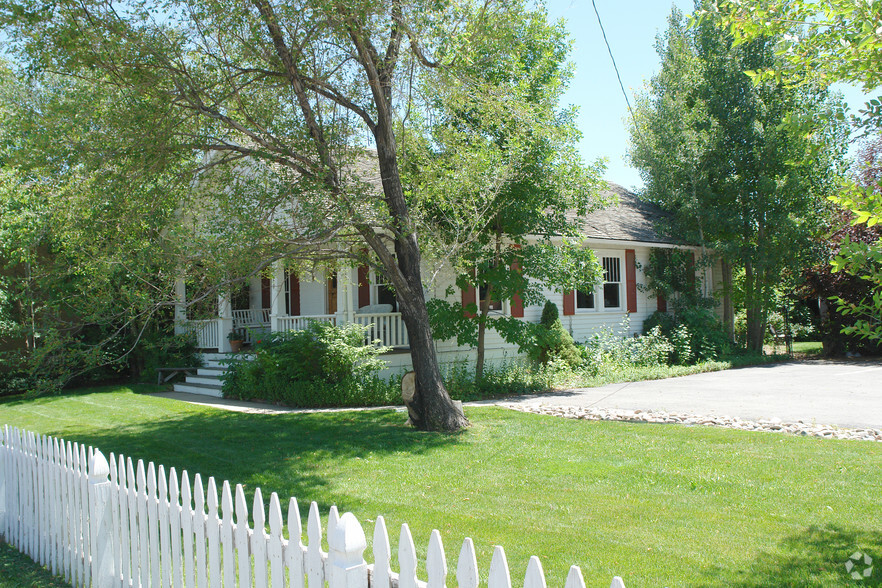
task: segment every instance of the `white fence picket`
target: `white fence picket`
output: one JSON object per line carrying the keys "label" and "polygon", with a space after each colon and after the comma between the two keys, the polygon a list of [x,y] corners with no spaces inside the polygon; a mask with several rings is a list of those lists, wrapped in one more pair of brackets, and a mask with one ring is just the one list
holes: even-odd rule
{"label": "white fence picket", "polygon": [[194,506],[193,523],[195,550],[195,559],[196,585],[200,588],[204,588],[208,587],[207,572],[206,541],[205,532],[206,528],[205,521],[205,498],[204,489],[201,478],[201,476],[198,472],[194,477],[193,490]]}
{"label": "white fence picket", "polygon": [[145,588],[150,586],[150,549],[149,536],[147,482],[144,464],[142,460],[138,460],[136,474],[137,492],[137,510],[138,532],[139,558],[139,572],[140,586]]}
{"label": "white fence picket", "polygon": [[288,588],[305,588],[305,549],[302,543],[302,526],[297,498],[291,497],[289,501],[288,512],[288,541],[285,550],[285,563],[288,575]]}
{"label": "white fence picket", "polygon": [[374,588],[391,588],[392,584],[392,573],[390,565],[391,559],[391,549],[387,530],[383,516],[378,516],[375,523],[375,528],[373,538],[373,545],[374,563],[372,581]]}
{"label": "white fence picket", "polygon": [[492,558],[488,578],[488,588],[511,588],[511,583],[507,559],[504,550],[501,546],[496,546]]}
{"label": "white fence picket", "polygon": [[138,522],[138,489],[136,481],[136,475],[132,460],[129,456],[126,461],[126,470],[128,509],[129,523],[130,547],[130,577],[133,586],[137,587],[141,586],[140,563],[140,557],[142,553],[140,541],[140,532]]}
{"label": "white fence picket", "polygon": [[159,465],[158,470],[157,506],[158,514],[160,553],[160,561],[161,583],[162,588],[169,588],[171,585],[171,564],[170,566],[171,555],[169,514],[170,506],[168,492],[168,485],[164,465]]}
{"label": "white fence picket", "polygon": [[266,519],[262,494],[260,488],[256,488],[253,503],[253,513],[252,518],[253,522],[252,539],[251,544],[253,559],[253,579],[255,588],[267,588],[267,538],[265,529]]}
{"label": "white fence picket", "polygon": [[307,539],[306,566],[307,586],[312,587],[323,586],[324,579],[324,562],[326,555],[321,549],[321,545],[322,533],[320,523],[318,507],[317,502],[311,502],[307,523]]}
{"label": "white fence picket", "polygon": [[544,574],[541,563],[538,557],[534,556],[531,556],[527,568],[524,581],[524,588],[546,588],[546,584]]}
{"label": "white fence picket", "polygon": [[238,557],[238,570],[239,586],[248,587],[252,586],[251,577],[250,538],[250,530],[248,524],[248,509],[243,488],[241,484],[236,484],[235,501],[236,523],[235,538]]}
{"label": "white fence picket", "polygon": [[283,521],[280,503],[277,493],[273,492],[270,497],[269,518],[270,533],[267,542],[267,557],[269,562],[270,584],[273,588],[284,588],[285,578],[283,556]]}
{"label": "white fence picket", "polygon": [[416,574],[417,566],[416,550],[408,524],[404,523],[401,528],[399,540],[398,561],[399,559],[399,588],[418,588],[418,582]]}
{"label": "white fence picket", "polygon": [[578,566],[572,565],[570,569],[565,585],[565,588],[585,588],[585,583],[580,569]]}
{"label": "white fence picket", "polygon": [[216,483],[214,477],[210,477],[208,482],[207,495],[207,502],[208,510],[206,522],[206,534],[208,545],[208,558],[209,584],[213,587],[217,587],[221,585],[221,564],[220,541],[220,520],[218,516],[218,510],[219,504]]}
{"label": "white fence picket", "polygon": [[183,588],[183,575],[182,540],[180,494],[180,490],[177,473],[175,468],[171,467],[169,471],[169,497],[170,503],[169,516],[171,540],[171,551],[172,555],[171,566],[172,586],[175,588]]}
{"label": "white fence picket", "polygon": [[182,473],[181,488],[181,498],[182,502],[181,519],[184,565],[184,577],[185,585],[189,588],[195,586],[194,553],[194,541],[192,499],[192,495],[188,472],[185,469]]}
{"label": "white fence picket", "polygon": [[236,584],[236,558],[234,554],[235,547],[234,543],[233,504],[229,481],[224,481],[222,488],[221,506],[222,514],[220,537],[222,547],[223,571],[223,586],[226,588],[235,588]]}
{"label": "white fence picket", "polygon": [[[278,494],[270,494],[268,520],[261,490],[256,487],[250,510],[242,486],[236,485],[234,498],[229,482],[224,481],[219,502],[215,478],[209,478],[207,492],[198,473],[192,487],[186,470],[181,473],[180,483],[175,469],[156,465],[111,454],[109,463],[93,448],[5,426],[0,430],[0,535],[76,587],[105,586],[177,588],[233,586],[320,588],[446,588],[448,568],[441,535],[434,529],[429,539],[425,566],[427,582],[417,578],[418,561],[409,525],[402,524],[398,547],[398,574],[390,569],[392,551],[384,517],[377,516],[373,537],[373,565],[364,562],[365,537],[360,523],[350,512],[340,516],[335,505],[328,513],[328,553],[322,552],[322,526],[317,503],[311,503],[307,523],[307,545],[303,545],[301,517],[295,497],[288,503],[287,536]],[[480,582],[473,540],[464,539],[455,571],[458,588],[478,588]],[[505,551],[498,545],[493,552],[486,588],[512,588]],[[524,588],[547,588],[541,561],[535,556],[530,558],[524,578]],[[572,565],[563,588],[586,588],[580,568]],[[621,577],[612,578],[611,588],[625,588]],[[249,509],[254,529],[249,527]]]}

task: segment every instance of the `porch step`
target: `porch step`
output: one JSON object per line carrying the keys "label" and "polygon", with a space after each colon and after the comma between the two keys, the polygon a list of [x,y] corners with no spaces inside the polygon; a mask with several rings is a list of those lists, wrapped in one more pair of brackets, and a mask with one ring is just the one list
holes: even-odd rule
{"label": "porch step", "polygon": [[198,384],[221,388],[223,383],[223,374],[215,375],[197,375],[195,376],[188,376],[185,380],[185,384]]}
{"label": "porch step", "polygon": [[183,383],[175,383],[173,388],[175,392],[184,392],[209,396],[216,397],[222,397],[222,394],[220,385],[213,385],[194,383],[185,382]]}
{"label": "porch step", "polygon": [[202,353],[203,367],[198,368],[195,375],[187,376],[184,382],[174,384],[173,391],[191,393],[217,397],[222,397],[223,380],[227,367],[227,362],[232,354],[218,353]]}

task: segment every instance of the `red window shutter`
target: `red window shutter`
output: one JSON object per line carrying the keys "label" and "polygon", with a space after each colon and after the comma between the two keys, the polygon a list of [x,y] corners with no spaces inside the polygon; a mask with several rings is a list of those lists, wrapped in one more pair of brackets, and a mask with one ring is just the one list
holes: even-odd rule
{"label": "red window shutter", "polygon": [[295,274],[291,273],[289,276],[289,316],[300,316],[301,312],[300,307],[300,298],[299,279]]}
{"label": "red window shutter", "polygon": [[666,312],[667,310],[667,305],[665,297],[661,295],[657,295],[657,310],[661,312]]}
{"label": "red window shutter", "polygon": [[[512,297],[510,309],[510,313],[512,317],[520,318],[524,317],[524,307],[522,298],[517,293]],[[521,268],[519,261],[514,261],[511,265],[512,270],[520,273]],[[520,247],[520,245],[515,245],[516,249]]]}
{"label": "red window shutter", "polygon": [[261,278],[261,308],[267,309],[271,307],[271,282],[269,278]]}
{"label": "red window shutter", "polygon": [[567,316],[575,314],[575,293],[574,289],[564,293],[563,296],[563,315]]}
{"label": "red window shutter", "polygon": [[[469,285],[467,288],[461,291],[461,304],[464,309],[469,305],[477,303],[477,292],[474,286]],[[475,314],[464,310],[464,314],[468,318],[475,318]]]}
{"label": "red window shutter", "polygon": [[523,302],[520,296],[516,294],[512,298],[511,305],[510,309],[512,317],[520,318],[524,318],[524,309]]}
{"label": "red window shutter", "polygon": [[370,305],[370,293],[369,270],[368,266],[360,266],[358,269],[358,306],[359,308]]}
{"label": "red window shutter", "polygon": [[626,278],[627,302],[627,311],[630,313],[637,313],[637,298],[636,275],[636,261],[635,250],[628,248],[625,252]]}

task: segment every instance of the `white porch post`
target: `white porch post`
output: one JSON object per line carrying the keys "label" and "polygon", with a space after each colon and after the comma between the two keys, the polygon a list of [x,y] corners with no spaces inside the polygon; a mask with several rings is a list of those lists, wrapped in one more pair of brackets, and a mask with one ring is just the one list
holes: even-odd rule
{"label": "white porch post", "polygon": [[186,284],[183,278],[177,278],[175,281],[175,293],[174,316],[174,331],[176,335],[180,335],[186,332],[185,322],[187,318],[186,313]]}
{"label": "white porch post", "polygon": [[230,293],[223,293],[218,296],[218,302],[219,316],[218,320],[219,326],[219,351],[223,353],[228,353],[232,351],[228,337],[233,329],[232,307]]}
{"label": "white porch post", "polygon": [[338,269],[336,272],[337,288],[337,306],[336,321],[338,325],[342,324],[344,322],[348,312],[348,293],[349,289],[348,285],[348,281],[345,269]]}
{"label": "white porch post", "polygon": [[284,283],[285,279],[285,271],[283,263],[280,261],[273,262],[273,272],[271,277],[270,312],[270,319],[271,331],[275,332],[280,330],[278,318],[285,315]]}
{"label": "white porch post", "polygon": [[357,268],[349,268],[347,272],[346,287],[346,320],[349,324],[354,322],[354,311],[357,305],[354,296],[357,296],[357,290],[352,286],[357,283]]}
{"label": "white porch post", "polygon": [[252,277],[249,282],[249,309],[262,309],[262,298],[261,277],[258,275]]}

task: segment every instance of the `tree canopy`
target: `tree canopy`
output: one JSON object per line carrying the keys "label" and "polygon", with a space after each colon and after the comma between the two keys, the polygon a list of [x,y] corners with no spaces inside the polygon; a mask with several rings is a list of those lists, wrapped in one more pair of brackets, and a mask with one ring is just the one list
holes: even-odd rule
{"label": "tree canopy", "polygon": [[[806,80],[820,83],[825,87],[835,82],[848,82],[861,85],[865,93],[875,92],[882,83],[882,4],[878,1],[856,2],[845,0],[829,0],[822,2],[811,0],[766,0],[748,3],[736,0],[721,3],[719,10],[739,42],[746,43],[765,37],[777,37],[776,52],[779,58],[775,64],[758,72],[761,79],[773,76],[793,84],[802,83]],[[847,332],[856,333],[873,340],[882,340],[882,276],[878,265],[882,262],[882,239],[868,239],[867,235],[873,233],[873,227],[882,221],[882,195],[878,175],[863,177],[861,182],[844,182],[841,194],[830,198],[850,213],[852,224],[866,225],[859,240],[853,242],[846,231],[832,265],[834,272],[843,271],[871,285],[870,293],[860,301],[839,297],[839,310],[857,318],[857,324],[846,327]],[[882,96],[868,102],[856,122],[866,134],[878,136],[882,128]]]}
{"label": "tree canopy", "polygon": [[764,39],[736,46],[719,19],[705,18],[689,29],[682,15],[674,9],[667,32],[659,40],[658,49],[662,61],[661,72],[652,79],[646,92],[638,98],[638,108],[631,131],[631,158],[644,177],[647,197],[674,213],[675,230],[714,250],[725,262],[744,272],[740,284],[748,323],[748,347],[761,351],[766,318],[774,288],[787,268],[799,268],[812,251],[810,238],[836,174],[837,146],[844,142],[843,130],[822,113],[832,108],[824,93],[809,86],[792,88],[768,79],[756,84],[743,72],[760,69],[773,62],[772,44]]}
{"label": "tree canopy", "polygon": [[[529,182],[524,166],[564,114],[553,99],[528,100],[532,89],[557,82],[567,52],[559,25],[550,25],[542,9],[532,10],[520,1],[470,2],[331,2],[315,0],[281,3],[259,0],[237,4],[200,0],[112,5],[102,2],[44,4],[33,0],[0,0],[0,22],[8,33],[12,51],[39,84],[46,75],[61,75],[79,88],[54,107],[45,128],[46,152],[66,175],[86,158],[79,207],[88,216],[103,210],[124,234],[130,224],[151,215],[143,207],[158,206],[159,241],[181,271],[213,272],[214,283],[264,269],[274,259],[296,264],[372,264],[395,290],[409,335],[417,385],[418,427],[454,430],[466,424],[444,389],[433,348],[426,307],[421,263],[425,249],[434,255],[430,228],[439,199],[462,220],[498,213],[506,199],[496,198],[511,181]],[[457,102],[481,116],[480,124],[452,123],[451,109]],[[508,75],[506,67],[516,59],[541,65],[529,78]],[[100,109],[76,100],[80,92],[100,97]],[[579,163],[549,157],[543,164]]]}

